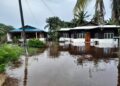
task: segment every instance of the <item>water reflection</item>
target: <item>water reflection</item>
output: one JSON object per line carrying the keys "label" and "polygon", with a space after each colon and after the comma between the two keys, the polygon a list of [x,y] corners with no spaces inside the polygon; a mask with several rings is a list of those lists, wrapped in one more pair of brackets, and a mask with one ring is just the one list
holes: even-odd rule
{"label": "water reflection", "polygon": [[120,86],[120,58],[119,56],[119,60],[118,69],[118,82],[117,86]]}
{"label": "water reflection", "polygon": [[59,49],[59,45],[56,43],[52,43],[49,48],[49,54],[50,58],[55,58],[59,57],[60,54]]}
{"label": "water reflection", "polygon": [[119,50],[117,49],[119,48],[113,48],[115,47],[111,48],[103,48],[105,47],[101,48],[95,47],[94,46],[90,46],[90,44],[85,44],[85,46],[78,46],[68,45],[60,46],[60,49],[58,50],[62,51],[66,51],[64,50],[68,51],[71,55],[90,55],[91,57],[98,58],[112,58],[117,57],[117,54],[113,53]]}
{"label": "water reflection", "polygon": [[13,77],[7,77],[6,81],[4,82],[3,86],[19,86],[19,80]]}
{"label": "water reflection", "polygon": [[[78,46],[67,44],[62,44],[57,45],[53,44],[51,46],[42,53],[38,55],[27,58],[23,61],[25,61],[24,68],[21,69],[23,72],[13,70],[12,73],[19,76],[21,75],[22,81],[24,83],[18,85],[21,86],[120,86],[120,60],[119,63],[119,67],[118,64],[118,57],[116,53],[113,53],[118,51],[118,48],[110,47],[112,48],[104,47],[104,48],[92,46],[90,44],[86,44]],[[18,82],[21,83],[21,81]],[[55,58],[57,59],[52,59]],[[118,70],[117,68],[118,65]]]}
{"label": "water reflection", "polygon": [[28,78],[28,57],[26,57],[25,60],[25,64],[24,75],[23,86],[27,86]]}

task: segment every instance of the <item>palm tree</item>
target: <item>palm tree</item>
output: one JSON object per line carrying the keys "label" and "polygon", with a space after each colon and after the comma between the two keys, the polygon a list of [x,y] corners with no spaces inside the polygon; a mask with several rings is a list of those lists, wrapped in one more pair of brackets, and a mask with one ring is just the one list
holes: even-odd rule
{"label": "palm tree", "polygon": [[[96,0],[95,9],[95,14],[93,18],[93,21],[97,22],[96,21],[98,22],[96,23],[103,23],[104,19],[105,10],[104,9],[104,4],[103,0]],[[77,0],[77,2],[74,8],[74,14],[78,14],[79,12],[84,11],[84,10],[87,5],[87,3],[91,0]]]}
{"label": "palm tree", "polygon": [[75,14],[75,20],[74,20],[77,26],[85,24],[87,21],[85,19],[89,17],[90,15],[87,14],[87,12],[82,11],[77,14]]}
{"label": "palm tree", "polygon": [[84,11],[85,8],[89,0],[77,0],[77,2],[74,8],[74,14],[76,14],[82,11]]}
{"label": "palm tree", "polygon": [[112,0],[112,19],[115,21],[119,24],[120,24],[120,0]]}
{"label": "palm tree", "polygon": [[104,4],[103,0],[96,0],[95,9],[95,14],[93,18],[93,22],[97,23],[98,24],[104,24],[104,19],[105,11]]}

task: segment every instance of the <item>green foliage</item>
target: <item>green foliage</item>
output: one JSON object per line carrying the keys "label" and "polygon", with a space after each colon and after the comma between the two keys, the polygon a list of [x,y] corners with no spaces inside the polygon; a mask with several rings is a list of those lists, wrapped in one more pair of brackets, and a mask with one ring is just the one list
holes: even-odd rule
{"label": "green foliage", "polygon": [[84,20],[90,16],[90,15],[87,14],[87,12],[82,11],[77,14],[75,14],[75,19],[73,20],[73,24],[74,23],[78,26],[83,25],[88,21]]}
{"label": "green foliage", "polygon": [[53,41],[57,41],[58,37],[58,31],[61,27],[61,20],[57,17],[50,17],[46,20],[47,26],[46,24],[45,28],[48,28],[49,32],[49,36],[52,40]]}
{"label": "green foliage", "polygon": [[6,36],[7,32],[8,32],[13,29],[15,29],[11,26],[10,26],[3,24],[0,23],[0,43],[4,43],[6,40]]}
{"label": "green foliage", "polygon": [[41,41],[38,39],[30,39],[28,42],[28,46],[31,47],[37,48],[41,48],[45,47],[45,44]]}
{"label": "green foliage", "polygon": [[117,22],[118,25],[120,25],[120,0],[112,0],[112,19]]}
{"label": "green foliage", "polygon": [[118,24],[117,21],[116,21],[111,18],[105,22],[108,22],[106,23],[110,25],[114,25]]}
{"label": "green foliage", "polygon": [[16,45],[4,44],[5,45],[1,45],[0,50],[0,71],[6,69],[4,67],[6,66],[2,64],[8,64],[9,62],[13,62],[18,61],[21,54],[22,54],[23,50],[22,48]]}
{"label": "green foliage", "polygon": [[5,70],[5,64],[0,64],[0,73],[4,72]]}
{"label": "green foliage", "polygon": [[66,28],[71,27],[75,27],[75,26],[74,22],[71,22],[63,21],[60,19],[58,18],[60,17],[50,17],[46,20],[47,26],[46,24],[45,28],[48,28],[49,33],[48,31],[49,37],[51,39],[53,40],[51,41],[58,41],[59,36],[58,32],[60,28]]}
{"label": "green foliage", "polygon": [[85,10],[85,9],[87,5],[90,0],[77,0],[76,4],[74,8],[74,14],[76,14],[84,10]]}

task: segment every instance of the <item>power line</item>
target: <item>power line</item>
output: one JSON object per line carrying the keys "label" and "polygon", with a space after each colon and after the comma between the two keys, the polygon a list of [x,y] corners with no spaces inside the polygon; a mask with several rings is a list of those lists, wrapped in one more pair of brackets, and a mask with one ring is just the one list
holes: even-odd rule
{"label": "power line", "polygon": [[29,0],[25,0],[27,5],[30,12],[33,17],[32,18],[34,19],[35,23],[39,25],[39,24],[36,17],[32,11],[31,7],[28,1]]}
{"label": "power line", "polygon": [[56,15],[55,14],[52,10],[47,4],[44,0],[41,0],[44,5],[49,11],[49,13],[50,11],[52,15]]}

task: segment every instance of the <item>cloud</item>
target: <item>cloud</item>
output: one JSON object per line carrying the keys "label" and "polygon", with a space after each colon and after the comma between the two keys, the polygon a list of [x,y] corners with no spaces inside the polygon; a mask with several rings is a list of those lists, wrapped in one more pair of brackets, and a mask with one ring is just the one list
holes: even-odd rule
{"label": "cloud", "polygon": [[[46,23],[46,18],[53,16],[57,16],[61,18],[63,20],[68,21],[72,20],[73,16],[73,9],[76,2],[76,0],[22,0],[23,10],[24,12],[25,24],[28,24],[34,26],[38,28],[43,29]],[[0,23],[4,23],[10,25],[12,25],[17,28],[21,26],[19,10],[18,0],[1,0],[0,3],[0,11],[1,9],[0,17],[3,17],[0,19]],[[89,5],[87,9],[88,13],[92,15],[94,14],[94,5]],[[109,7],[110,7],[109,4],[106,8],[107,12],[106,16],[107,16],[106,18],[110,16],[110,12]],[[105,4],[107,4],[109,0],[106,0]],[[90,4],[94,3],[95,2],[91,2]]]}

